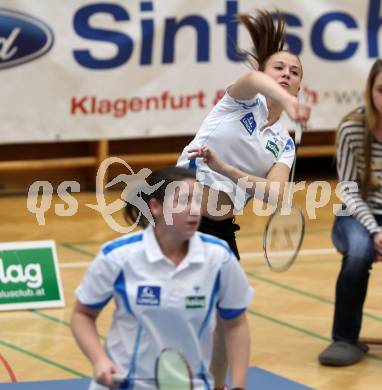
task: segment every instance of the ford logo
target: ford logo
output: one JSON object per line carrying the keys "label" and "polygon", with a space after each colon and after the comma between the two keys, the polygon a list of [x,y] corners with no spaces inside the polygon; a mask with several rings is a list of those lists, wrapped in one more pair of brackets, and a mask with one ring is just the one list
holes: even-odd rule
{"label": "ford logo", "polygon": [[54,36],[52,30],[47,24],[36,18],[27,14],[2,8],[0,8],[0,69],[3,69],[19,65],[33,60],[47,53],[52,47],[54,40]]}

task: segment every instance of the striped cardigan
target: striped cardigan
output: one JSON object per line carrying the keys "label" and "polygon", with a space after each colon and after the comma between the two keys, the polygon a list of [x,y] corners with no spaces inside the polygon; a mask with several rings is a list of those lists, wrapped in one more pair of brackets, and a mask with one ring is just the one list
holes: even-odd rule
{"label": "striped cardigan", "polygon": [[337,169],[342,199],[350,214],[364,226],[372,234],[382,230],[375,219],[374,214],[382,214],[382,144],[373,138],[372,146],[371,165],[371,184],[366,199],[363,199],[361,189],[363,174],[365,167],[365,152],[363,140],[365,130],[362,123],[351,121],[347,121],[342,124],[339,130],[337,150]]}

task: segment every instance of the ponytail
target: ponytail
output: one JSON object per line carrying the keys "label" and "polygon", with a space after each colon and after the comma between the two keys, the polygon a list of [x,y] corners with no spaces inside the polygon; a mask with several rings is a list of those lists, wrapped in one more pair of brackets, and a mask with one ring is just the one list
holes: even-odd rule
{"label": "ponytail", "polygon": [[245,26],[251,37],[254,48],[254,52],[245,52],[249,60],[253,67],[261,71],[264,71],[267,60],[274,54],[283,50],[285,42],[285,17],[278,11],[276,11],[276,18],[274,19],[270,12],[263,10],[257,10],[257,14],[255,17],[248,14],[239,14],[236,16],[238,21]]}

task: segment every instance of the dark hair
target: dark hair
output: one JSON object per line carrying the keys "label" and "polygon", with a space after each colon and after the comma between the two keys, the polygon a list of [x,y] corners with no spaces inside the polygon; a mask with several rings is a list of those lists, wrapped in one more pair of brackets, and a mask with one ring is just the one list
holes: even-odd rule
{"label": "dark hair", "polygon": [[[186,179],[196,179],[195,171],[190,169],[170,166],[172,167],[165,167],[152,172],[147,178],[146,182],[149,186],[153,186],[158,183],[163,182],[156,190],[149,194],[147,194],[142,191],[140,194],[143,201],[148,205],[150,199],[154,198],[163,204],[164,199],[167,186],[172,183],[178,181],[183,181]],[[124,212],[125,220],[129,223],[135,224],[139,216],[138,226],[144,227],[148,226],[149,222],[136,206],[135,206],[127,202]]]}
{"label": "dark hair", "polygon": [[[268,59],[275,53],[283,51],[285,43],[285,30],[286,24],[284,15],[279,11],[277,9],[274,16],[267,11],[256,9],[257,15],[253,16],[249,14],[237,14],[236,16],[237,20],[245,26],[251,37],[254,47],[254,51],[252,52],[245,51],[249,61],[253,67],[263,72],[264,70]],[[295,56],[299,59],[297,55]]]}

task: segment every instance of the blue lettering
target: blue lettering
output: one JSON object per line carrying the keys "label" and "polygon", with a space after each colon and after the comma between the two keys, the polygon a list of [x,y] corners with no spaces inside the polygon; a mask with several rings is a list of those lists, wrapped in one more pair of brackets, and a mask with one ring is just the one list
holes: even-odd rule
{"label": "blue lettering", "polygon": [[339,21],[343,23],[348,29],[354,29],[358,27],[356,21],[349,15],[344,13],[338,12],[328,13],[321,16],[314,24],[312,30],[311,38],[311,42],[312,48],[315,54],[320,57],[327,60],[345,60],[353,56],[356,51],[358,47],[358,42],[349,42],[343,51],[330,51],[324,44],[324,38],[323,38],[325,29],[328,25],[330,23],[334,21]]}
{"label": "blue lettering", "polygon": [[98,59],[93,57],[89,50],[74,50],[74,57],[79,64],[85,67],[93,69],[108,69],[117,67],[122,65],[128,61],[133,51],[133,40],[128,36],[119,32],[102,29],[98,29],[90,26],[89,21],[90,17],[97,13],[107,13],[113,16],[116,21],[125,21],[130,20],[129,15],[125,9],[115,4],[101,3],[85,6],[77,11],[74,17],[74,28],[77,34],[84,38],[97,41],[110,42],[116,45],[118,48],[117,54],[113,58],[105,59]]}
{"label": "blue lettering", "polygon": [[[185,15],[180,18],[168,16],[159,21],[154,18],[154,0],[143,0],[137,1],[141,17],[137,20],[132,20],[128,11],[121,4],[100,0],[101,2],[88,4],[78,9],[73,18],[74,29],[78,36],[90,41],[111,44],[116,47],[115,53],[101,57],[92,52],[90,47],[78,48],[73,51],[73,55],[78,64],[84,67],[92,69],[110,69],[124,65],[131,59],[135,45],[139,51],[137,59],[142,66],[152,65],[155,60],[154,55],[154,42],[159,39],[162,46],[161,58],[156,61],[165,64],[170,64],[176,62],[176,45],[182,45],[181,38],[178,33],[187,27],[195,36],[195,62],[210,62],[211,37],[210,28],[217,28],[218,33],[223,34],[223,41],[225,56],[228,61],[236,63],[244,60],[244,56],[237,50],[239,45],[239,25],[235,17],[240,11],[240,2],[236,0],[226,0],[221,2],[223,9],[212,19],[213,27],[209,20],[200,14]],[[346,38],[346,34],[341,34],[337,39],[344,39],[343,48],[330,48],[330,42],[325,41],[328,29],[333,23],[338,24],[346,31],[359,30],[357,15],[352,15],[341,10],[320,15],[311,27],[310,42],[312,50],[317,57],[327,61],[344,61],[355,55],[360,46],[359,39]],[[367,36],[367,57],[372,58],[379,58],[379,35],[382,25],[381,0],[368,0],[364,6],[368,8],[367,24],[365,32]],[[288,12],[284,12],[287,27],[286,40],[286,48],[297,55],[301,55],[305,48],[305,40],[299,34],[301,27],[310,28],[304,25],[305,21],[303,15],[298,15]],[[138,36],[133,38],[130,34],[123,29],[98,27],[91,22],[96,14],[105,14],[113,19],[116,23],[129,21],[129,25],[139,26]],[[161,34],[157,30],[157,23],[161,23]]]}
{"label": "blue lettering", "polygon": [[175,18],[167,18],[165,24],[165,30],[164,43],[162,62],[165,63],[174,63],[174,56],[175,36],[179,29],[188,26],[194,27],[197,33],[197,62],[205,62],[209,61],[209,26],[207,21],[203,17],[192,15],[184,18],[177,22]]}
{"label": "blue lettering", "polygon": [[[155,28],[154,27],[154,23],[152,19],[144,19],[141,21],[142,37],[142,42],[140,64],[143,65],[150,65],[152,62],[153,45]],[[153,4],[150,2],[142,2],[141,5],[141,11],[146,12],[153,11]]]}
{"label": "blue lettering", "polygon": [[226,13],[223,15],[218,15],[216,19],[217,24],[226,24],[226,37],[225,41],[226,47],[226,54],[228,59],[234,62],[241,62],[246,57],[239,53],[237,49],[238,45],[238,23],[235,18],[235,16],[238,12],[237,1],[226,1]]}
{"label": "blue lettering", "polygon": [[[297,55],[301,55],[303,48],[303,44],[302,40],[298,37],[292,34],[287,33],[286,36],[286,42],[288,46],[288,50],[293,53]],[[301,21],[298,17],[288,13],[284,13],[285,18],[286,22],[286,25],[292,27],[301,27],[302,25]]]}
{"label": "blue lettering", "polygon": [[378,33],[382,23],[380,16],[380,0],[370,0],[370,3],[368,17],[368,27],[367,31],[368,43],[368,53],[369,57],[374,58],[379,57],[378,42]]}

